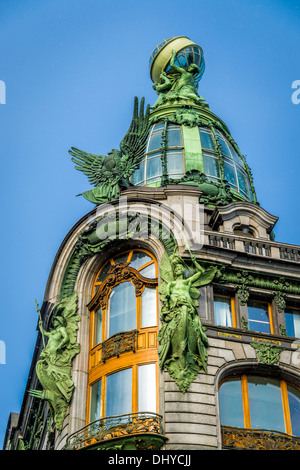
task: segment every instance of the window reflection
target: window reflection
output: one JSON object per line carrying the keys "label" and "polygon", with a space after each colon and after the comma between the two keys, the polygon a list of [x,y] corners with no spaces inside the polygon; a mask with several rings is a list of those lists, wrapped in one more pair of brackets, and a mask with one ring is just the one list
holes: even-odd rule
{"label": "window reflection", "polygon": [[136,305],[135,286],[129,281],[123,282],[112,289],[110,296],[108,308],[108,337],[109,337],[118,332],[130,330],[136,328]]}
{"label": "window reflection", "polygon": [[243,375],[239,377],[232,377],[223,382],[219,390],[220,416],[222,425],[228,426],[241,427],[256,429],[266,429],[300,436],[300,390],[282,380],[275,379],[268,377]]}
{"label": "window reflection", "polygon": [[128,368],[117,372],[108,376],[106,380],[106,416],[111,416],[129,413],[131,413],[132,409],[132,369]]}

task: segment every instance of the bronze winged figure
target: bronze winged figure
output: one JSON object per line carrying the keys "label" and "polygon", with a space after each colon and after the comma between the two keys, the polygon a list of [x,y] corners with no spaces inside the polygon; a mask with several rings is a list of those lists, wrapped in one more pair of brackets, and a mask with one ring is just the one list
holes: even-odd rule
{"label": "bronze winged figure", "polygon": [[131,185],[130,179],[134,172],[139,166],[143,157],[147,138],[149,131],[149,120],[150,108],[149,104],[144,111],[145,100],[142,98],[139,106],[137,97],[135,97],[133,115],[129,129],[120,144],[120,149],[112,149],[107,156],[88,153],[73,147],[68,152],[73,156],[72,161],[76,164],[75,168],[85,174],[94,188],[80,194],[89,201],[98,204],[110,201],[119,197],[121,190]]}

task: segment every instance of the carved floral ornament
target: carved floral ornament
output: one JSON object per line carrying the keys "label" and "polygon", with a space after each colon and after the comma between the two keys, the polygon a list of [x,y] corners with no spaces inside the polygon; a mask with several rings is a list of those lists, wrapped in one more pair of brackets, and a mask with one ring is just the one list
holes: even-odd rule
{"label": "carved floral ornament", "polygon": [[141,296],[143,291],[145,287],[153,287],[157,285],[157,278],[151,279],[146,278],[133,268],[129,266],[129,262],[121,262],[116,265],[111,267],[108,271],[107,276],[101,285],[94,297],[88,305],[89,310],[95,309],[98,305],[102,308],[106,307],[111,288],[123,281],[130,281],[134,284],[136,296]]}

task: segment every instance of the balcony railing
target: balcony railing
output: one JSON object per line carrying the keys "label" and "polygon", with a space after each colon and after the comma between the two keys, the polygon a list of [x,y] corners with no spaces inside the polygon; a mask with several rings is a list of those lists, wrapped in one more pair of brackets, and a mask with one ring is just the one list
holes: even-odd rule
{"label": "balcony railing", "polygon": [[300,438],[298,437],[275,431],[264,429],[246,429],[228,426],[222,426],[221,430],[222,432],[222,449],[241,449],[264,450],[300,450]]}
{"label": "balcony railing", "polygon": [[163,433],[162,420],[162,416],[155,413],[147,412],[135,412],[137,413],[126,414],[107,417],[94,421],[68,437],[64,450],[74,450],[83,449],[89,446],[93,446],[99,444],[115,439],[128,438],[140,435],[155,436],[164,438]]}

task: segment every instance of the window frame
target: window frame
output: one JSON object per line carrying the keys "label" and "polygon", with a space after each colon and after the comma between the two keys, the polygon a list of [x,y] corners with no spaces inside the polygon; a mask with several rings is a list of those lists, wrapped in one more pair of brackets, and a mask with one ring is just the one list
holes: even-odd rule
{"label": "window frame", "polygon": [[149,410],[139,410],[138,407],[139,395],[138,397],[139,383],[138,370],[139,366],[155,364],[156,392],[156,410],[151,412],[159,413],[159,388],[158,384],[159,378],[159,370],[158,361],[152,360],[151,361],[132,363],[126,366],[126,365],[118,369],[106,370],[105,373],[89,384],[87,396],[87,424],[94,421],[90,419],[91,408],[92,390],[92,386],[101,381],[100,404],[100,415],[94,420],[101,419],[107,417],[106,412],[106,402],[107,382],[107,378],[111,375],[128,369],[132,369],[131,398],[131,409],[130,413],[143,412],[151,411]]}
{"label": "window frame", "polygon": [[[157,341],[157,337],[159,325],[159,314],[158,277],[158,266],[157,261],[153,254],[146,250],[141,248],[131,248],[110,257],[102,266],[95,277],[92,292],[92,299],[88,305],[91,312],[90,327],[89,370],[88,379],[86,424],[90,423],[92,386],[101,380],[100,407],[100,416],[96,419],[105,418],[107,377],[112,374],[128,368],[132,368],[132,394],[131,413],[138,412],[138,367],[144,365],[151,364],[155,364],[156,370],[156,413],[159,409],[159,389],[158,382],[159,378],[158,357],[157,352],[158,346]],[[102,342],[112,339],[114,339],[115,334],[108,338],[104,335],[107,330],[107,316],[103,309],[101,340],[98,344],[94,343],[96,328],[96,315],[97,311],[101,306],[101,284],[105,289],[105,279],[109,276],[111,271],[106,269],[108,262],[111,268],[121,269],[130,268],[130,262],[135,252],[142,252],[152,258],[137,268],[131,268],[138,273],[150,265],[154,265],[155,269],[153,278],[146,278],[141,274],[137,277],[136,294],[136,330],[131,330],[129,332],[136,331],[136,345],[134,350],[123,351],[118,355],[109,356],[106,360],[101,360]],[[145,287],[149,287],[155,289],[156,293],[156,325],[150,326],[142,327],[142,297]],[[131,279],[120,279],[111,285],[107,291],[105,301],[107,307],[110,291],[116,286]],[[100,281],[99,278],[102,270],[106,270],[106,277]],[[115,263],[115,259],[127,254],[126,261],[121,258],[120,262]],[[143,284],[141,288],[140,280]],[[144,280],[150,281],[143,283]],[[119,332],[121,334],[128,332]]]}
{"label": "window frame", "polygon": [[[247,315],[247,320],[249,331],[254,331],[261,334],[275,334],[274,325],[273,313],[272,306],[271,302],[262,300],[256,298],[250,297],[247,301],[246,305]],[[248,303],[248,302],[252,302],[250,301],[265,304],[267,305],[267,310],[269,321],[268,323],[269,325],[270,332],[268,333],[256,330],[251,329],[249,325],[250,321],[254,322],[256,321],[255,320],[249,320]],[[257,321],[255,322],[257,323],[265,323]]]}
{"label": "window frame", "polygon": [[[232,378],[236,379],[239,378],[241,389],[242,398],[243,406],[243,411],[244,429],[250,429],[255,430],[259,428],[251,428],[251,417],[249,396],[248,385],[248,377],[263,377],[269,379],[277,380],[280,388],[281,396],[281,401],[286,434],[292,435],[292,428],[290,411],[288,393],[288,385],[296,390],[300,390],[300,387],[296,386],[293,384],[281,378],[273,377],[265,377],[258,374],[257,375],[251,374],[241,374],[237,375],[230,375],[223,379],[219,384],[218,391],[218,395],[220,392],[220,390],[223,384],[230,380]],[[231,426],[228,424],[219,422],[223,426]]]}
{"label": "window frame", "polygon": [[[235,297],[234,295],[219,293],[215,291],[213,293],[213,317],[214,325],[221,327],[232,328],[237,328],[237,318],[236,314]],[[223,297],[229,299],[230,299],[231,313],[232,326],[220,325],[219,326],[216,322],[215,313],[215,299],[216,295],[218,297]]]}

